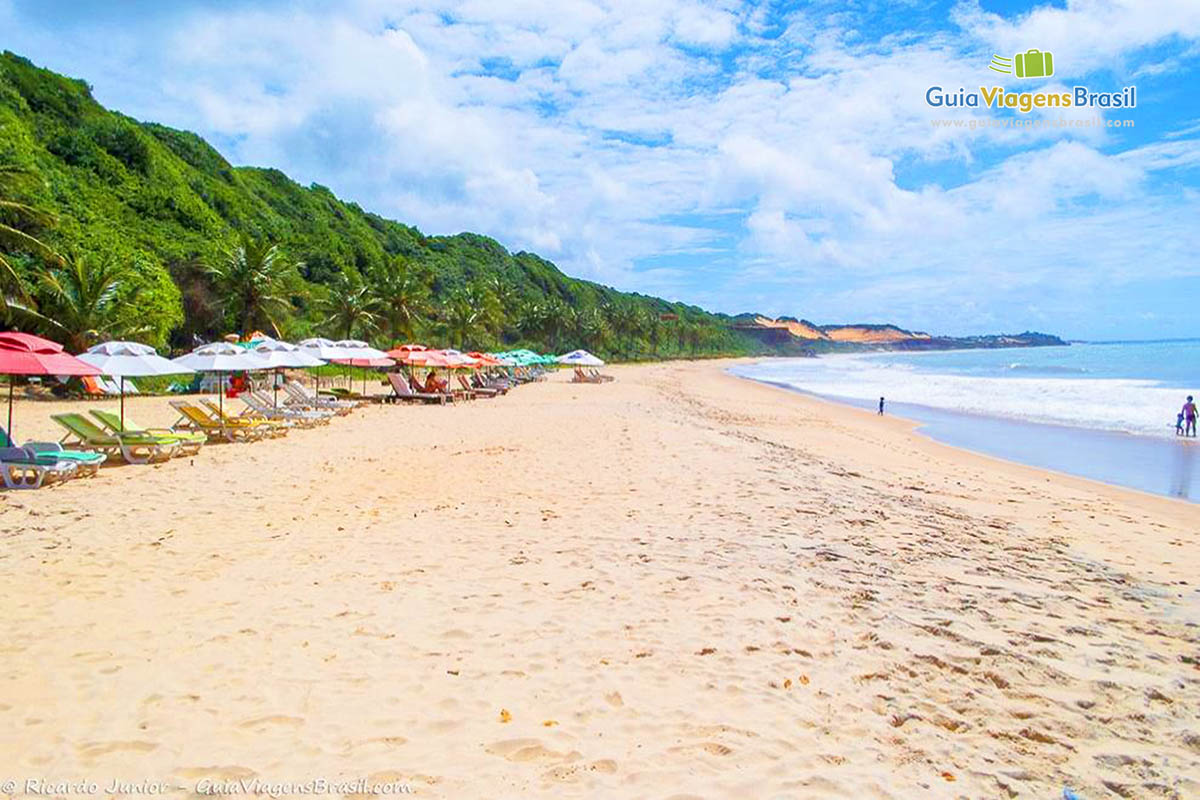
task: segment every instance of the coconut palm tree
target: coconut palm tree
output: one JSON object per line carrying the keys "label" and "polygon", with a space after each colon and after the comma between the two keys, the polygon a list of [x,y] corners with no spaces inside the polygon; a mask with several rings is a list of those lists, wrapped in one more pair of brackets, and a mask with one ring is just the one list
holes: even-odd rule
{"label": "coconut palm tree", "polygon": [[359,280],[343,276],[330,287],[330,295],[319,305],[327,316],[323,323],[325,327],[334,330],[340,339],[352,339],[356,331],[368,336],[376,327],[378,322],[377,303],[371,295],[371,290]]}
{"label": "coconut palm tree", "polygon": [[38,329],[61,343],[71,352],[79,352],[100,341],[115,338],[134,338],[149,331],[151,327],[141,323],[131,309],[136,307],[138,288],[133,289],[118,298],[118,289],[133,282],[134,270],[131,264],[111,258],[91,258],[74,254],[62,267],[42,273],[36,288],[37,311],[30,306],[13,306],[13,311],[18,320]]}
{"label": "coconut palm tree", "polygon": [[208,266],[207,273],[228,313],[232,314],[241,332],[247,333],[267,323],[278,337],[280,328],[277,323],[292,307],[289,297],[289,289],[294,283],[301,265],[289,261],[278,246],[266,240],[243,236],[236,245],[226,250],[220,263]]}
{"label": "coconut palm tree", "polygon": [[453,347],[460,349],[475,341],[476,337],[487,329],[487,310],[485,301],[470,286],[454,291],[442,310],[443,328]]}
{"label": "coconut palm tree", "polygon": [[389,338],[389,343],[396,344],[400,340],[411,341],[419,324],[428,318],[430,311],[430,274],[426,271],[397,255],[385,269],[377,271],[370,276],[369,291]]}
{"label": "coconut palm tree", "polygon": [[49,227],[55,224],[55,218],[50,213],[27,204],[17,199],[17,192],[21,184],[36,178],[36,173],[18,166],[0,164],[0,290],[0,311],[7,307],[7,301],[11,298],[24,306],[28,305],[29,297],[28,290],[14,266],[5,256],[5,252],[27,252],[55,265],[63,265],[63,259],[54,250],[31,233],[39,228]]}

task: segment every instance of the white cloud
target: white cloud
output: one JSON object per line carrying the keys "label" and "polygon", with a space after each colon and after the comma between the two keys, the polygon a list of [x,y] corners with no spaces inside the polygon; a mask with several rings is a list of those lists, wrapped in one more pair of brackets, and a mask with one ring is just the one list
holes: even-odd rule
{"label": "white cloud", "polygon": [[[1198,244],[1187,220],[1200,203],[1155,192],[1157,172],[1196,167],[1200,152],[1184,118],[1175,137],[1131,146],[1103,127],[972,131],[929,124],[942,117],[986,118],[989,111],[932,109],[923,102],[929,85],[972,88],[991,79],[983,70],[990,53],[1036,47],[1053,50],[1063,79],[1097,67],[1123,65],[1148,44],[1200,37],[1200,4],[1189,2],[1073,2],[1009,20],[965,4],[953,12],[961,31],[864,33],[872,19],[804,11],[773,19],[765,7],[693,0],[432,0],[354,0],[336,9],[316,3],[259,10],[200,10],[157,18],[151,27],[100,41],[87,31],[22,31],[22,44],[51,58],[49,65],[94,81],[101,99],[128,98],[122,110],[217,137],[234,161],[280,167],[303,182],[318,181],[366,207],[436,232],[480,229],[514,249],[539,250],[573,274],[734,310],[750,309],[824,317],[890,316],[900,309],[929,315],[909,322],[937,329],[961,324],[955,306],[1018,309],[1032,286],[1114,285],[1137,277],[1130,264],[1167,237],[1165,274],[1186,274]],[[696,253],[695,271],[643,268],[644,261]],[[1148,70],[1187,68],[1179,58]]]}

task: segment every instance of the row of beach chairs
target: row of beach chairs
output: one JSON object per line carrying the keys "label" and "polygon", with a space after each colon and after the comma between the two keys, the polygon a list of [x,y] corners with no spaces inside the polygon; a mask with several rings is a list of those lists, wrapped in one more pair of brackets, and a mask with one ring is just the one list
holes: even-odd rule
{"label": "row of beach chairs", "polygon": [[[239,394],[240,411],[207,398],[181,398],[168,401],[180,417],[168,428],[148,428],[109,410],[92,409],[89,414],[69,413],[51,415],[51,419],[65,432],[59,442],[29,442],[16,447],[1,429],[0,477],[8,489],[30,489],[97,474],[100,465],[111,459],[139,465],[160,463],[179,456],[194,456],[209,442],[249,442],[285,436],[292,430],[327,425],[332,418],[351,413],[366,397],[340,397],[314,392],[296,381],[283,383],[278,402],[264,391],[252,389]],[[492,398],[507,393],[513,386],[540,378],[534,373],[492,376],[454,376],[454,386],[440,385],[438,392],[427,392],[412,378],[396,372],[386,375],[393,394],[377,396],[384,401],[446,404],[465,399]]]}

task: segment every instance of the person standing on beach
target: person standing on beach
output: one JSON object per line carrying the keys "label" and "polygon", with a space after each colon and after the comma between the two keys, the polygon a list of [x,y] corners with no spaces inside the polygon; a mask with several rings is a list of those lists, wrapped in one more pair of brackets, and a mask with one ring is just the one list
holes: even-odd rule
{"label": "person standing on beach", "polygon": [[1194,401],[1193,396],[1189,395],[1182,409],[1185,423],[1185,434],[1194,438],[1197,434],[1197,418],[1200,414]]}
{"label": "person standing on beach", "polygon": [[878,411],[878,415],[882,416],[884,414],[885,398],[881,396],[879,400]]}

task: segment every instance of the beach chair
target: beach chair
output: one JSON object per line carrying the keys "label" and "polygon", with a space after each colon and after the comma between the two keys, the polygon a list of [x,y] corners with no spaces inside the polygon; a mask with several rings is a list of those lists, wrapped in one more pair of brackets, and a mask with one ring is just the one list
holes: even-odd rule
{"label": "beach chair", "polygon": [[98,474],[100,466],[106,461],[107,457],[102,453],[67,449],[57,442],[29,441],[21,446],[33,453],[39,463],[52,464],[58,462],[68,462],[76,465],[76,477],[90,477]]}
{"label": "beach chair", "polygon": [[594,368],[587,371],[588,375],[595,380],[601,382],[610,382],[615,380],[614,376],[607,375],[600,372]]}
{"label": "beach chair", "polygon": [[457,380],[465,392],[469,393],[469,396],[474,397],[494,398],[499,392],[498,390],[484,387],[473,386],[466,375],[457,375]]}
{"label": "beach chair", "polygon": [[331,412],[282,407],[275,407],[268,402],[264,403],[261,397],[255,392],[244,392],[239,398],[248,409],[240,416],[247,417],[288,422],[298,427],[311,428],[319,424],[327,424],[333,415]]}
{"label": "beach chair", "polygon": [[[98,471],[99,467],[107,459],[104,454],[86,451],[64,449],[61,444],[54,442],[29,441],[19,446],[33,452],[38,461],[50,464],[59,461],[71,461],[77,465],[79,475],[84,476],[95,475]],[[12,441],[6,429],[0,426],[0,447],[17,447],[16,443]]]}
{"label": "beach chair", "polygon": [[83,376],[80,380],[86,395],[93,396],[103,396],[107,393],[99,385],[94,376]]}
{"label": "beach chair", "polygon": [[[408,375],[408,381],[409,389],[415,394],[419,395],[430,394],[437,394],[428,392],[420,382],[419,383],[414,375]],[[454,402],[457,398],[466,396],[462,389],[454,390],[450,388],[447,379],[447,388],[440,391],[446,397],[448,402]]]}
{"label": "beach chair", "polygon": [[223,440],[229,442],[257,441],[268,435],[265,429],[246,420],[243,424],[227,425],[212,416],[202,407],[186,400],[173,400],[169,404],[181,414],[180,419],[172,426],[173,430],[188,430],[204,433],[210,441]]}
{"label": "beach chair", "polygon": [[281,419],[268,419],[259,415],[248,414],[244,415],[238,415],[232,414],[216,403],[206,398],[201,398],[200,402],[208,411],[211,417],[227,425],[252,425],[257,426],[263,430],[266,436],[274,438],[285,436],[291,428],[291,423]]}
{"label": "beach chair", "polygon": [[334,399],[309,393],[306,388],[294,381],[287,381],[282,387],[288,396],[287,402],[292,405],[298,405],[311,408],[332,410],[340,415],[345,415],[357,407],[357,403],[351,401]]}
{"label": "beach chair", "polygon": [[67,431],[60,443],[98,452],[110,457],[119,454],[128,464],[146,464],[168,460],[178,450],[178,441],[152,435],[117,433],[107,432],[81,413],[51,415],[51,419]]}
{"label": "beach chair", "polygon": [[399,373],[394,372],[386,374],[393,391],[393,399],[409,402],[437,403],[444,404],[453,398],[443,393],[433,393],[417,392],[412,389],[405,377]]}
{"label": "beach chair", "polygon": [[121,391],[116,380],[103,376],[97,375],[94,379],[106,395],[115,396],[119,396]]}
{"label": "beach chair", "polygon": [[486,376],[476,373],[470,380],[471,384],[477,388],[487,388],[496,390],[500,394],[505,394],[516,385],[515,383],[506,376],[502,374]]}
{"label": "beach chair", "polygon": [[582,368],[576,366],[574,369],[574,374],[570,382],[575,383],[600,383],[601,381],[588,375],[583,372]]}
{"label": "beach chair", "polygon": [[123,425],[119,414],[99,409],[93,409],[89,412],[103,428],[114,434],[136,434],[155,436],[168,440],[178,441],[177,455],[186,456],[196,455],[207,440],[207,436],[203,433],[188,431],[178,431],[167,428],[144,428],[126,416]]}
{"label": "beach chair", "polygon": [[40,459],[34,451],[24,447],[0,447],[0,477],[7,489],[20,490],[41,488],[44,484],[64,481],[76,476],[78,468],[75,463],[64,460],[55,460],[50,462]]}

